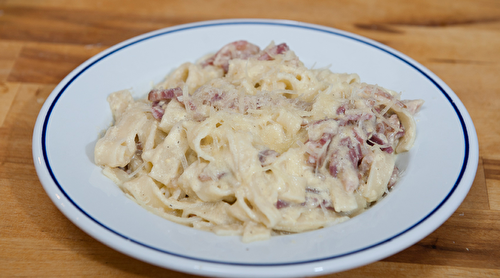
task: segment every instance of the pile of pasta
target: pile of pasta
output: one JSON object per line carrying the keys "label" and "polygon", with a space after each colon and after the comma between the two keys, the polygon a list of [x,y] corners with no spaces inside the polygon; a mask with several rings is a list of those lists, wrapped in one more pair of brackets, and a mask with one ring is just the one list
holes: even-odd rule
{"label": "pile of pasta", "polygon": [[395,163],[396,154],[407,151],[412,147],[416,134],[416,126],[413,116],[422,106],[422,100],[401,100],[399,94],[375,85],[361,83],[358,75],[333,73],[328,69],[307,69],[287,44],[271,44],[264,49],[245,41],[236,41],[223,47],[216,53],[203,58],[195,63],[185,63],[176,69],[150,91],[147,99],[134,100],[129,91],[120,91],[109,95],[108,99],[115,122],[95,145],[95,163],[103,167],[103,173],[112,180],[133,200],[150,211],[171,221],[221,235],[240,235],[244,242],[269,239],[273,235],[309,231],[342,222],[364,211],[382,197],[398,180],[400,172]]}

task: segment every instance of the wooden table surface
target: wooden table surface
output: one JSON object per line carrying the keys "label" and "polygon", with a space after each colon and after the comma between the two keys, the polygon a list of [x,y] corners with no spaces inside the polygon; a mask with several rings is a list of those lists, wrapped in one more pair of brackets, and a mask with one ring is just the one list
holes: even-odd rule
{"label": "wooden table surface", "polygon": [[37,1],[21,0],[12,1],[0,0],[0,276],[116,276],[129,277],[144,276],[189,277],[193,276],[153,266],[131,258],[107,247],[86,234],[65,218],[46,195],[36,175],[31,152],[31,138],[36,117],[44,101],[54,88],[69,72],[87,59],[113,45],[131,37],[160,28],[197,21],[227,18],[267,18],[296,20],[328,26],[352,32],[381,42],[411,57],[431,70],[452,88],[467,108],[475,124],[479,139],[480,158],[476,178],[466,199],[450,219],[434,232],[416,244],[397,254],[363,267],[323,277],[433,277],[453,276],[500,277],[500,272],[500,108],[500,1],[486,0],[401,1],[393,0],[365,1],[361,0],[313,1],[286,0],[280,1],[257,0],[251,1],[159,1],[106,0],[76,1],[52,0]]}

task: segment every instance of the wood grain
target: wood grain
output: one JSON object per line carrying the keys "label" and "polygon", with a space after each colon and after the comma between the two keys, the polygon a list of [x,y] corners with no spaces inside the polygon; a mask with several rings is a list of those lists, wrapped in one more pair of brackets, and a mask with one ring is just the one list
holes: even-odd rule
{"label": "wood grain", "polygon": [[76,67],[88,59],[105,49],[105,47],[99,46],[88,46],[61,44],[35,43],[26,43],[17,57],[16,62],[9,75],[7,81],[14,82],[56,84],[59,82]]}
{"label": "wood grain", "polygon": [[137,35],[161,28],[195,21],[228,18],[271,18],[303,21],[337,28],[358,34],[386,44],[418,61],[435,73],[455,91],[473,119],[479,139],[480,159],[476,176],[468,196],[454,214],[438,229],[411,247],[381,261],[342,273],[326,275],[320,277],[500,277],[500,124],[500,50],[500,2],[491,0],[438,1],[430,0],[409,1],[383,0],[366,1],[358,0],[312,1],[286,0],[225,1],[99,0],[80,1],[58,0],[0,0],[0,277],[23,276],[49,277],[60,276],[187,277],[194,276],[156,267],[126,256],[98,242],[73,225],[52,203],[44,191],[36,174],[31,155],[31,139],[36,118],[43,103],[55,86],[70,72],[84,61],[110,46]]}

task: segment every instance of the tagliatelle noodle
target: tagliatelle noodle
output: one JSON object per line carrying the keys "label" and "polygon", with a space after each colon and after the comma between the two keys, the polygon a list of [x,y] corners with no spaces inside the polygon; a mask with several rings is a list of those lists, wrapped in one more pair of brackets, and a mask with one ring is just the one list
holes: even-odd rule
{"label": "tagliatelle noodle", "polygon": [[275,234],[304,232],[340,223],[364,211],[383,197],[396,182],[400,172],[395,163],[396,154],[410,150],[416,136],[416,126],[413,116],[424,102],[420,100],[400,100],[399,94],[376,85],[362,84],[357,74],[336,74],[327,69],[307,69],[286,44],[271,44],[263,50],[245,41],[237,41],[224,46],[219,52],[196,63],[185,63],[171,73],[149,93],[147,100],[134,100],[129,91],[121,91],[111,94],[108,98],[115,123],[95,145],[95,163],[103,167],[103,173],[112,180],[131,198],[151,212],[174,222],[223,235],[240,235],[244,242],[268,239]]}

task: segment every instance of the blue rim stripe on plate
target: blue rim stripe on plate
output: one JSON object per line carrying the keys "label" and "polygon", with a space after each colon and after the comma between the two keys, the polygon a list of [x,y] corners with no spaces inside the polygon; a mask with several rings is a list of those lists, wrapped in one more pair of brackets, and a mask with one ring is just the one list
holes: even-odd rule
{"label": "blue rim stripe on plate", "polygon": [[[48,171],[52,179],[59,189],[75,208],[97,224],[109,231],[123,238],[141,246],[160,252],[178,257],[202,262],[240,266],[280,266],[304,264],[340,258],[361,252],[381,245],[391,241],[413,229],[431,216],[444,205],[454,192],[460,183],[468,164],[469,152],[469,135],[463,118],[459,110],[452,99],[438,83],[428,75],[412,63],[397,55],[372,43],[351,36],[346,34],[342,34],[329,29],[323,29],[311,26],[288,23],[257,21],[238,21],[236,22],[228,22],[210,23],[185,27],[166,31],[155,34],[133,41],[110,52],[97,59],[81,70],[65,84],[51,104],[44,120],[41,139],[43,156]],[[71,84],[83,73],[97,63],[109,56],[123,49],[146,40],[172,33],[193,29],[217,26],[223,25],[270,25],[306,29],[325,33],[346,38],[368,45],[393,56],[413,68],[424,76],[430,81],[439,89],[449,102],[455,111],[462,127],[464,137],[465,149],[463,162],[461,170],[453,187],[447,195],[438,206],[422,219],[407,229],[387,239],[361,249],[334,256],[310,260],[284,263],[271,263],[267,264],[255,263],[239,263],[202,259],[174,253],[145,244],[121,234],[98,221],[80,207],[71,199],[57,180],[52,170],[47,156],[46,143],[47,127],[52,111],[60,97]]]}

